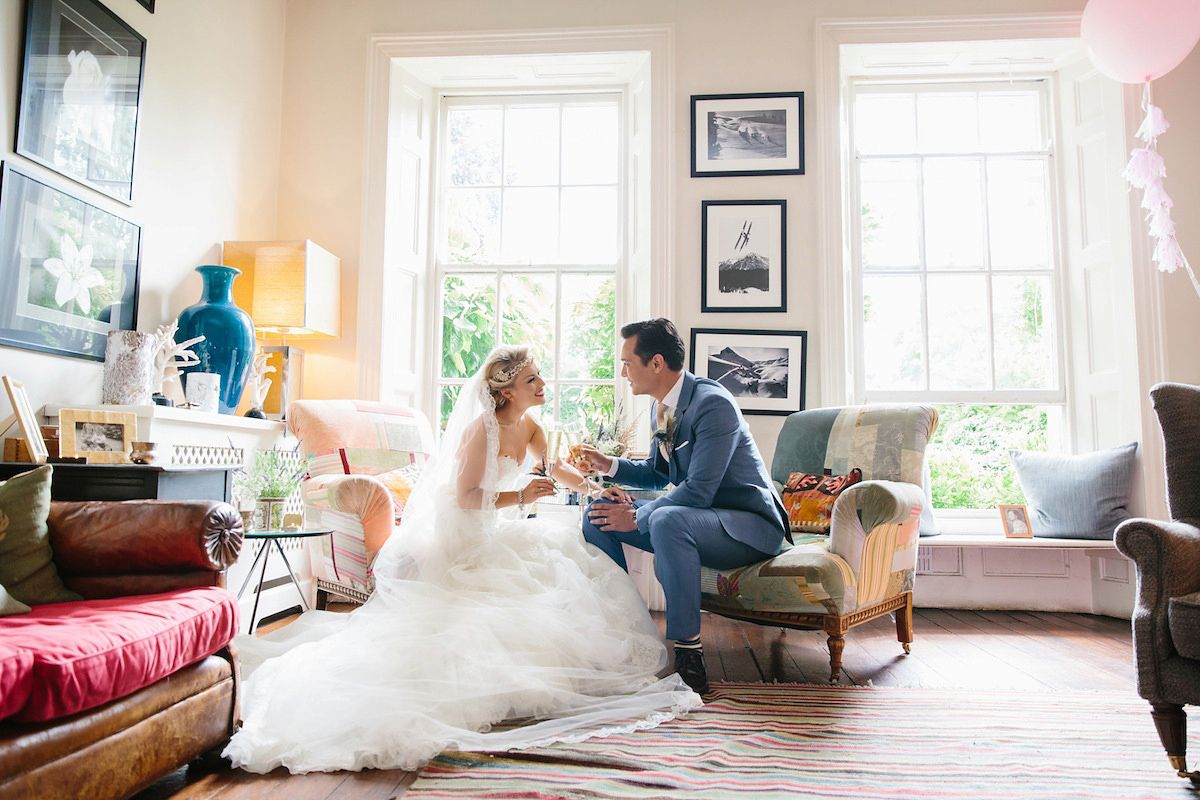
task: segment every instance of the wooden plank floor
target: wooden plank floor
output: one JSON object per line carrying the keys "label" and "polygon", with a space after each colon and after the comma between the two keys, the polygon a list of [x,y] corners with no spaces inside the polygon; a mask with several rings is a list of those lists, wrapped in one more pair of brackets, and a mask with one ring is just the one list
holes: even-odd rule
{"label": "wooden plank floor", "polygon": [[[1129,621],[1074,613],[999,612],[917,609],[914,621],[915,638],[911,655],[905,655],[896,639],[894,623],[887,616],[859,626],[847,633],[841,684],[909,687],[978,688],[1047,691],[1082,689],[1136,692]],[[286,798],[290,800],[385,800],[401,797],[415,776],[399,770],[291,776],[281,769],[263,777],[233,770],[182,769],[137,796],[136,800],[259,800]],[[705,658],[711,681],[827,683],[829,672],[824,633],[771,628],[704,615]],[[655,615],[662,630],[662,614]]]}

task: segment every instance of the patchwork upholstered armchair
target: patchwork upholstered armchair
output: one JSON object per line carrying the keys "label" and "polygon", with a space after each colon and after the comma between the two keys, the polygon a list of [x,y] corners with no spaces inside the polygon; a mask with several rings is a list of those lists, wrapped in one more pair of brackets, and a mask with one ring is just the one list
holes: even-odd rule
{"label": "patchwork upholstered armchair", "polygon": [[845,634],[851,627],[890,612],[896,613],[897,638],[908,653],[913,639],[912,600],[920,516],[926,499],[922,481],[926,444],[936,429],[938,417],[934,407],[919,405],[866,405],[801,411],[788,417],[778,439],[770,474],[781,493],[791,473],[846,475],[856,468],[862,471],[862,481],[844,488],[833,505],[829,534],[793,533],[795,544],[770,560],[727,571],[702,568],[702,608],[719,615],[780,627],[823,630],[828,636],[832,682],[839,678]]}
{"label": "patchwork upholstered armchair", "polygon": [[1114,533],[1117,549],[1136,563],[1137,591],[1132,626],[1138,694],[1149,702],[1156,729],[1173,767],[1196,786],[1200,786],[1200,772],[1188,772],[1186,762],[1187,722],[1184,705],[1200,703],[1200,387],[1174,383],[1154,385],[1150,393],[1163,435],[1169,522],[1135,518],[1122,523]]}
{"label": "patchwork upholstered armchair", "polygon": [[435,445],[428,421],[420,411],[406,407],[351,400],[300,400],[289,405],[289,426],[307,460],[307,475],[301,487],[309,524],[332,529],[333,535],[319,538],[320,549],[312,551],[312,566],[317,592],[317,608],[324,608],[331,594],[361,604],[375,588],[370,564],[397,526],[408,494]]}

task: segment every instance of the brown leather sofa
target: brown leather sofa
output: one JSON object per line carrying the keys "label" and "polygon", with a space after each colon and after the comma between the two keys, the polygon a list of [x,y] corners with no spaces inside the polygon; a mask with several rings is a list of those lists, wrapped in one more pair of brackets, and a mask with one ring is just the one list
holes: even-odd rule
{"label": "brown leather sofa", "polygon": [[[226,742],[237,717],[236,655],[227,643],[224,648],[151,684],[95,708],[45,722],[0,721],[0,800],[36,798],[40,800],[126,798]],[[49,524],[54,561],[64,583],[88,601],[225,585],[225,570],[236,560],[243,541],[242,518],[229,504],[207,501],[126,501],[122,502],[52,503]]]}

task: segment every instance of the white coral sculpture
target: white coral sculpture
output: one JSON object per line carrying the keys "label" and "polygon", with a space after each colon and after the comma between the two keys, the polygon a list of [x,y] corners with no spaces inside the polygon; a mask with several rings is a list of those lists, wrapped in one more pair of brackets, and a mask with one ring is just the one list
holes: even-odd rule
{"label": "white coral sculpture", "polygon": [[174,321],[168,326],[159,326],[156,331],[157,347],[155,358],[155,375],[150,385],[158,387],[157,392],[162,393],[166,380],[178,376],[183,368],[194,366],[200,363],[199,357],[189,348],[205,339],[203,335],[177,343],[174,338],[178,328],[178,322]]}
{"label": "white coral sculpture", "polygon": [[268,354],[260,349],[255,356],[252,373],[249,382],[249,390],[252,401],[251,409],[262,409],[272,381],[266,374],[277,371],[275,367],[267,365]]}

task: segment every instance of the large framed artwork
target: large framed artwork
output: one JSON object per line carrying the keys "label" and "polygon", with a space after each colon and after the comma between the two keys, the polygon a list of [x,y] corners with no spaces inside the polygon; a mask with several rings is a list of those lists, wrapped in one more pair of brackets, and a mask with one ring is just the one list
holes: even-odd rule
{"label": "large framed artwork", "polygon": [[694,374],[715,380],[731,392],[744,414],[786,415],[805,409],[807,331],[777,331],[722,329],[691,329],[690,368]]}
{"label": "large framed artwork", "polygon": [[135,144],[146,40],[97,0],[27,0],[24,54],[21,79],[16,152],[127,204],[131,203]]}
{"label": "large framed artwork", "polygon": [[35,178],[6,163],[0,173],[0,344],[103,361],[108,331],[136,329],[139,274],[140,227]]}
{"label": "large framed artwork", "polygon": [[804,174],[803,92],[772,93],[697,95],[691,97],[691,177]]}
{"label": "large framed artwork", "polygon": [[786,200],[758,200],[754,201],[702,201],[701,311],[706,312],[786,312]]}

